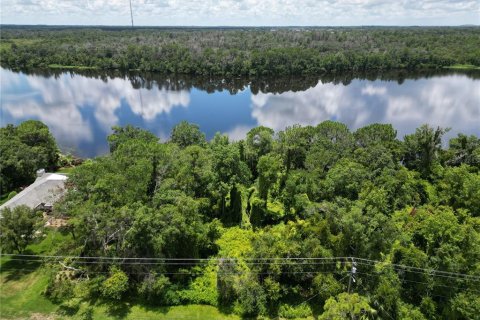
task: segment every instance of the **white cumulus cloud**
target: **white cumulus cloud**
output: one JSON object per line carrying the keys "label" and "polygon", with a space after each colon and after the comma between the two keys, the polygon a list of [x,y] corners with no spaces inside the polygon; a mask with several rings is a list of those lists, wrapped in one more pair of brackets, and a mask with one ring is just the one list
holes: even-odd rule
{"label": "white cumulus cloud", "polygon": [[451,127],[452,131],[446,137],[450,137],[459,132],[479,135],[480,111],[480,81],[470,79],[466,76],[452,75],[419,80],[407,80],[401,85],[389,85],[385,82],[375,81],[354,80],[347,86],[341,84],[321,83],[314,87],[302,92],[286,92],[281,94],[261,93],[251,96],[252,108],[252,117],[256,119],[258,125],[266,126],[278,131],[294,124],[309,125],[314,125],[327,120],[334,120],[347,124],[350,129],[354,130],[371,123],[391,123],[398,131],[398,135],[401,139],[405,134],[413,133],[415,129],[423,124],[428,123],[433,126]]}
{"label": "white cumulus cloud", "polygon": [[[202,1],[192,0],[131,0],[136,24],[141,25],[395,25],[435,25],[478,24],[480,11],[478,0],[401,0],[397,1],[383,0],[206,0]],[[99,25],[130,25],[130,9],[128,0],[2,0],[1,5],[1,13],[2,23],[17,24],[76,24]]]}
{"label": "white cumulus cloud", "polygon": [[[110,132],[111,127],[120,123],[118,114],[124,102],[128,105],[129,110],[147,122],[152,122],[161,114],[168,114],[176,107],[186,108],[190,103],[190,93],[186,90],[177,91],[154,87],[150,90],[142,89],[134,89],[130,81],[120,78],[109,79],[108,81],[80,76],[72,76],[66,72],[57,78],[48,78],[32,75],[25,77],[21,77],[11,71],[1,69],[1,84],[6,86],[2,90],[1,108],[2,114],[8,114],[12,119],[21,120],[35,118],[40,120],[49,126],[60,143],[67,142],[75,147],[84,142],[90,142],[94,139],[93,126],[84,114],[88,109],[92,110],[94,124],[105,133]],[[18,95],[16,88],[26,93]]]}

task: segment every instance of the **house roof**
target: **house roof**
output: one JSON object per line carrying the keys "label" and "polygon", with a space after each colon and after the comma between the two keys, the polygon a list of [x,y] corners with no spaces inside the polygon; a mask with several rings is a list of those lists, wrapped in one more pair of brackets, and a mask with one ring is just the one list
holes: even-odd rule
{"label": "house roof", "polygon": [[14,208],[21,205],[25,205],[31,208],[35,208],[41,204],[51,205],[59,199],[65,192],[65,181],[67,180],[67,176],[53,173],[46,173],[35,180],[35,182],[23,190],[7,202],[0,206],[0,210],[7,208]]}

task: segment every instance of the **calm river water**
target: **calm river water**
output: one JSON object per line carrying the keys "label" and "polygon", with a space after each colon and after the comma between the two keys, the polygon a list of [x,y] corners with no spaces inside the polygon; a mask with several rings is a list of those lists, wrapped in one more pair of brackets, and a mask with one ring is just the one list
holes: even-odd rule
{"label": "calm river water", "polygon": [[111,131],[111,126],[132,124],[152,131],[163,140],[167,139],[173,126],[183,120],[198,124],[210,139],[216,132],[226,133],[233,139],[242,139],[251,128],[260,125],[270,127],[278,131],[293,124],[314,125],[329,119],[345,123],[353,130],[371,123],[392,123],[397,130],[399,139],[424,123],[453,128],[446,137],[451,137],[460,132],[480,136],[480,73],[471,73],[403,74],[347,76],[258,80],[235,79],[231,80],[201,78],[173,77],[148,74],[114,74],[87,72],[80,73],[43,71],[26,73],[0,69],[1,89],[1,103],[0,126],[10,123],[17,124],[28,119],[38,119],[48,125],[64,152],[70,152],[83,157],[92,157],[108,152],[106,137]]}

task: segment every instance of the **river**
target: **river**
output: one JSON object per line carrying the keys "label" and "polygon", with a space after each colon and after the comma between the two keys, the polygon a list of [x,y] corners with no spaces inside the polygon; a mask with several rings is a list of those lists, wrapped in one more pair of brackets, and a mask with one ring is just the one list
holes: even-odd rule
{"label": "river", "polygon": [[278,131],[294,124],[315,125],[326,120],[340,121],[348,125],[351,130],[373,123],[391,123],[397,129],[399,139],[426,122],[432,126],[451,127],[446,139],[460,132],[480,136],[480,74],[476,72],[462,72],[396,73],[365,75],[332,75],[313,78],[253,79],[215,79],[202,77],[166,76],[153,74],[86,71],[81,72],[61,71],[40,71],[18,72],[0,68],[0,102],[1,106],[0,125],[4,126],[9,123],[17,124],[28,119],[38,119],[49,126],[63,152],[69,152],[82,157],[94,157],[108,152],[107,136],[111,131],[111,126],[132,124],[149,130],[166,141],[173,126],[183,120],[198,124],[209,139],[217,132],[228,134],[233,140],[242,139],[251,128],[262,125]]}

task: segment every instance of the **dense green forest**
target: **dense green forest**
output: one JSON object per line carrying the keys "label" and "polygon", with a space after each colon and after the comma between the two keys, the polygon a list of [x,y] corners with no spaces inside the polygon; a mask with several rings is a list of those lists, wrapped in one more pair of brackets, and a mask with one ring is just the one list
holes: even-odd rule
{"label": "dense green forest", "polygon": [[38,68],[57,67],[135,70],[183,74],[232,76],[299,75],[316,75],[329,72],[376,70],[440,68],[455,65],[480,67],[480,27],[389,27],[295,28],[138,28],[131,29],[116,27],[42,27],[2,26],[0,47],[1,51],[0,59],[1,65],[13,68]]}
{"label": "dense green forest", "polygon": [[[108,139],[111,154],[86,161],[69,175],[67,195],[54,207],[54,214],[69,217],[64,240],[46,257],[14,255],[26,265],[41,262],[48,271],[49,280],[44,287],[44,295],[68,315],[76,317],[81,304],[101,301],[111,308],[125,308],[125,303],[136,302],[147,306],[199,304],[213,305],[226,314],[236,314],[248,318],[301,318],[313,315],[322,319],[476,319],[480,313],[480,138],[461,134],[442,145],[442,137],[447,130],[424,125],[400,140],[391,124],[373,124],[352,132],[342,123],[326,121],[314,126],[293,126],[279,132],[262,126],[252,129],[244,140],[232,141],[219,133],[209,142],[196,125],[182,122],[173,129],[169,141],[161,143],[152,133],[131,126],[114,128]],[[29,253],[23,248],[39,240],[33,236],[40,218],[26,207],[3,211],[1,221],[2,253]],[[40,122],[5,127],[1,132],[26,149],[42,146],[49,136]],[[10,149],[12,167],[28,159],[30,151]],[[15,172],[16,178],[28,179],[33,172],[21,168],[2,171],[2,181],[12,181],[4,174]],[[91,318],[93,310],[82,308],[81,317]],[[40,145],[28,143],[39,140]]]}

